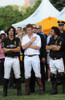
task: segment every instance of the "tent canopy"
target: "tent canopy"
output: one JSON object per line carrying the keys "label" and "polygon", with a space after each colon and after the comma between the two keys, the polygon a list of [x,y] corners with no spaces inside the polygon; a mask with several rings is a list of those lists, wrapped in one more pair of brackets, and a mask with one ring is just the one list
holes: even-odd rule
{"label": "tent canopy", "polygon": [[58,22],[57,24],[58,19],[51,17],[49,17],[36,24],[37,25],[41,25],[42,27],[43,32],[44,30],[44,34],[48,34],[50,31],[51,27],[56,26],[58,27]]}
{"label": "tent canopy", "polygon": [[57,17],[57,19],[62,20],[64,20],[65,22],[65,6],[62,11],[61,11]]}
{"label": "tent canopy", "polygon": [[15,27],[15,28],[24,26],[30,23],[30,24],[34,24],[39,22],[46,18],[51,17],[56,17],[59,13],[59,11],[51,4],[49,0],[42,0],[41,4],[40,5],[36,11],[29,17],[23,21],[20,22],[15,24],[13,24],[11,25]]}

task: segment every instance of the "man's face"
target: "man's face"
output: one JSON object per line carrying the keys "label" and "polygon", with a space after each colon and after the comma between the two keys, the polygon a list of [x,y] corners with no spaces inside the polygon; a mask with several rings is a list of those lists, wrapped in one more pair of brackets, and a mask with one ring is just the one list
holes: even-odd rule
{"label": "man's face", "polygon": [[37,28],[37,33],[41,32],[41,28]]}
{"label": "man's face", "polygon": [[50,35],[53,36],[55,35],[55,33],[53,29],[51,29]]}
{"label": "man's face", "polygon": [[6,36],[5,34],[2,34],[1,37],[2,41]]}
{"label": "man's face", "polygon": [[20,28],[17,29],[17,34],[22,32],[22,29]]}
{"label": "man's face", "polygon": [[64,25],[59,25],[59,30],[61,31],[62,29],[63,31]]}
{"label": "man's face", "polygon": [[35,23],[33,26],[33,32],[35,33],[37,29]]}
{"label": "man's face", "polygon": [[33,29],[30,27],[26,29],[27,33],[27,34],[31,35],[33,33]]}
{"label": "man's face", "polygon": [[12,28],[10,29],[8,34],[10,35],[8,36],[14,36],[14,30]]}

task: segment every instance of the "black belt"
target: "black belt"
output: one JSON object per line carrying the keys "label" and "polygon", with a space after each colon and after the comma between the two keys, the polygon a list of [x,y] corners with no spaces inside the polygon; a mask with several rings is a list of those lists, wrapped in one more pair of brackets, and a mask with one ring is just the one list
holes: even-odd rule
{"label": "black belt", "polygon": [[51,59],[56,60],[56,59],[60,59],[62,57],[52,58],[51,56]]}
{"label": "black belt", "polygon": [[18,58],[18,56],[12,57],[6,56],[9,58]]}

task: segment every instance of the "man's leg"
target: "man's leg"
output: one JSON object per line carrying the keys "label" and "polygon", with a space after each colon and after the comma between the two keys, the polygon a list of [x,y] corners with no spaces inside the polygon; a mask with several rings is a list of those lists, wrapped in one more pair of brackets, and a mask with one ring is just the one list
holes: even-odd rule
{"label": "man's leg", "polygon": [[15,77],[14,79],[14,73],[12,68],[11,70],[9,82],[9,86],[8,87],[9,89],[13,89]]}
{"label": "man's leg", "polygon": [[20,79],[15,79],[15,82],[17,90],[17,95],[20,96],[22,95],[21,90],[21,79],[19,78]]}
{"label": "man's leg", "polygon": [[5,58],[4,67],[4,77],[3,90],[3,97],[6,97],[7,95],[8,83],[10,77],[11,65],[11,60],[9,58]]}
{"label": "man's leg", "polygon": [[36,79],[40,89],[40,95],[43,95],[44,94],[43,89],[43,85],[41,79],[40,66],[40,61],[39,56],[34,56],[32,60],[32,66],[35,73]]}
{"label": "man's leg", "polygon": [[13,66],[12,66],[14,71],[15,79],[16,86],[17,90],[17,95],[20,96],[22,95],[21,90],[21,83],[20,76],[21,78],[20,73],[20,63],[18,58],[14,58],[13,61]]}
{"label": "man's leg", "polygon": [[58,73],[61,81],[62,86],[63,94],[65,94],[65,73],[64,72],[60,72]]}
{"label": "man's leg", "polygon": [[29,57],[25,56],[24,59],[24,66],[25,78],[25,83],[26,95],[30,95],[30,84],[31,72],[32,67],[31,64],[31,57]]}
{"label": "man's leg", "polygon": [[26,95],[30,95],[30,78],[26,79],[25,78],[25,83]]}
{"label": "man's leg", "polygon": [[6,97],[7,96],[7,92],[9,79],[4,79],[3,84],[3,97]]}
{"label": "man's leg", "polygon": [[35,75],[33,70],[32,68],[31,75],[30,86],[31,93],[34,93],[35,91]]}
{"label": "man's leg", "polygon": [[55,74],[57,74],[56,70],[57,72],[55,65],[55,60],[51,59],[50,60],[50,66],[51,78],[52,90],[51,94],[50,92],[51,95],[56,94],[58,93],[57,88],[57,75]]}
{"label": "man's leg", "polygon": [[61,59],[56,60],[55,64],[57,65],[55,65],[58,70],[59,78],[60,78],[63,90],[64,95],[65,93],[65,76],[64,69],[64,65],[63,58],[59,58]]}
{"label": "man's leg", "polygon": [[3,85],[3,81],[4,73],[4,59],[0,59],[0,85]]}
{"label": "man's leg", "polygon": [[44,66],[43,62],[40,63],[41,71],[41,76],[42,82],[44,89],[45,92],[45,75]]}
{"label": "man's leg", "polygon": [[51,73],[51,79],[52,89],[52,93],[51,91],[50,95],[57,94],[58,93],[57,86],[57,76],[55,74]]}

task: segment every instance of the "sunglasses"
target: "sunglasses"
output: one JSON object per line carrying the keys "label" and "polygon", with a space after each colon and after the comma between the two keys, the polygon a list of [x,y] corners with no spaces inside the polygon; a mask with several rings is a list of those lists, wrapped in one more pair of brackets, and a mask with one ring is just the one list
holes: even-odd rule
{"label": "sunglasses", "polygon": [[59,26],[63,26],[65,24],[59,24]]}
{"label": "sunglasses", "polygon": [[33,29],[38,29],[35,27],[33,27]]}

